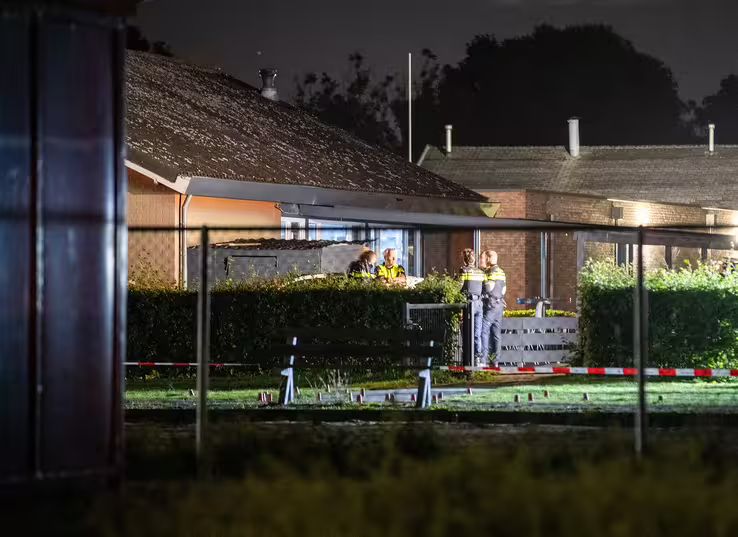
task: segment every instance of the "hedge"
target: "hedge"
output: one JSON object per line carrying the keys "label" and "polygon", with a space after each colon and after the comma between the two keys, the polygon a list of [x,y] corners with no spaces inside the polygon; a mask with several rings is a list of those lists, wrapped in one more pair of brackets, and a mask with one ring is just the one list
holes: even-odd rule
{"label": "hedge", "polygon": [[[645,274],[645,285],[648,292],[649,316],[649,367],[715,368],[738,368],[738,271],[725,273],[713,266],[701,265],[694,267],[687,265],[679,270],[662,269]],[[578,361],[587,366],[633,366],[633,298],[636,279],[632,266],[617,266],[611,263],[594,262],[586,265],[580,276],[579,295],[580,301]]]}
{"label": "hedge", "polygon": [[[224,284],[213,290],[211,297],[211,355],[213,361],[257,363],[267,364],[269,360],[259,353],[280,328],[311,326],[343,328],[370,327],[376,329],[402,328],[404,324],[404,303],[455,303],[463,300],[457,282],[447,277],[430,277],[413,289],[393,288],[339,277],[296,282],[287,280],[260,280]],[[196,292],[149,288],[130,288],[128,305],[128,360],[133,361],[169,361],[182,362],[195,361]],[[450,317],[449,323],[459,322]]]}

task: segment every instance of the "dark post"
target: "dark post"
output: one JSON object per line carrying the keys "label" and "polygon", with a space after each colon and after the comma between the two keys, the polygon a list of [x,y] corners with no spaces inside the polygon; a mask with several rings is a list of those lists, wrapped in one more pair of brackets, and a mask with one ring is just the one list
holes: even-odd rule
{"label": "dark post", "polygon": [[463,361],[464,366],[475,366],[474,359],[474,312],[472,300],[468,300],[463,310],[462,327],[462,335],[463,341],[462,345]]}
{"label": "dark post", "polygon": [[207,398],[209,374],[210,348],[210,306],[209,283],[209,262],[210,258],[209,245],[209,229],[204,225],[201,230],[200,251],[200,285],[198,295],[197,330],[197,377],[198,401],[196,419],[196,448],[198,463],[198,471],[201,477],[207,473],[207,441],[206,434],[208,418],[207,409]]}
{"label": "dark post", "polygon": [[647,413],[645,383],[645,367],[648,357],[648,322],[647,297],[644,280],[643,235],[643,230],[641,226],[638,231],[638,242],[637,281],[634,294],[634,358],[636,367],[638,371],[638,401],[635,419],[635,448],[636,456],[640,458],[643,454],[646,446]]}
{"label": "dark post", "polygon": [[126,353],[125,321],[127,285],[126,191],[124,120],[124,69],[125,15],[135,2],[122,0],[37,0],[24,2],[0,2],[0,97],[4,106],[0,118],[0,241],[6,255],[0,257],[0,435],[6,442],[0,442],[0,484],[62,478],[103,482],[121,471],[122,421],[122,360]]}

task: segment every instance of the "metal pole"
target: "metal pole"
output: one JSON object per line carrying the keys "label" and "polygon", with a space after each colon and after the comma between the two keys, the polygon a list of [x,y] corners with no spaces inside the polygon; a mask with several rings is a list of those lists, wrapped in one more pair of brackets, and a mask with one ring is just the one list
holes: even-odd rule
{"label": "metal pole", "polygon": [[414,276],[422,276],[423,268],[423,253],[422,243],[423,239],[422,232],[419,228],[415,230],[410,232],[414,234]]}
{"label": "metal pole", "polygon": [[408,52],[408,85],[407,89],[408,109],[408,158],[409,162],[413,162],[412,155],[412,98],[413,94],[412,89],[412,54]]}
{"label": "metal pole", "polygon": [[207,442],[206,433],[208,421],[207,406],[207,399],[210,353],[210,321],[209,264],[210,257],[209,246],[209,229],[204,225],[201,230],[200,251],[200,284],[198,296],[197,335],[197,376],[198,402],[196,416],[196,448],[199,476],[204,477],[207,473]]}
{"label": "metal pole", "polygon": [[476,228],[473,232],[473,246],[476,257],[478,267],[481,260],[481,230]]}
{"label": "metal pole", "polygon": [[638,374],[637,378],[638,384],[638,401],[635,419],[635,453],[638,458],[642,457],[646,446],[647,413],[645,383],[646,383],[645,368],[648,357],[648,317],[646,301],[647,297],[644,283],[643,228],[639,227],[638,234],[637,284],[634,291],[634,359]]}
{"label": "metal pole", "polygon": [[541,232],[540,235],[540,298],[548,298],[547,286],[548,274],[548,234],[545,232]]}

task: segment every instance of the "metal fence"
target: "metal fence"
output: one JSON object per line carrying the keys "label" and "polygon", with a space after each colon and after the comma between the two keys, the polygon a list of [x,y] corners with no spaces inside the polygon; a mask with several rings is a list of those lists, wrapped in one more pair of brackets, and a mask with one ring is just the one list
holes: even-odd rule
{"label": "metal fence", "polygon": [[[502,365],[513,364],[521,366],[527,365],[560,364],[567,362],[578,340],[578,322],[576,317],[547,317],[541,318],[507,317],[503,318],[501,352],[496,361]],[[405,326],[409,328],[444,331],[446,338],[444,345],[447,350],[446,357],[449,365],[465,365],[463,351],[463,335],[461,319],[466,311],[467,305],[463,303],[453,304],[422,304],[406,303],[404,312]]]}
{"label": "metal fence", "polygon": [[405,326],[412,329],[417,328],[426,330],[443,331],[446,337],[444,344],[447,353],[446,357],[450,364],[459,365],[463,364],[463,343],[461,330],[460,317],[466,308],[466,304],[418,304],[406,303],[405,308]]}
{"label": "metal fence", "polygon": [[[556,224],[541,223],[538,228],[532,227],[521,230],[502,228],[490,229],[480,242],[481,248],[496,248],[495,235],[523,235],[552,234],[548,240],[557,248],[546,248],[546,255],[553,256],[560,264],[541,259],[540,274],[521,274],[510,271],[508,293],[510,299],[537,294],[544,297],[557,296],[552,290],[556,288],[575,289],[579,272],[587,258],[601,255],[614,257],[623,250],[619,245],[628,244],[626,262],[637,276],[633,300],[625,313],[633,319],[616,327],[622,334],[632,334],[632,358],[627,375],[637,380],[637,397],[628,402],[636,417],[636,449],[640,452],[645,444],[646,414],[645,368],[649,365],[648,309],[644,275],[645,269],[661,266],[661,254],[674,253],[676,246],[662,246],[674,240],[687,244],[683,234],[695,245],[703,236],[715,255],[727,247],[714,235],[698,234],[689,230],[655,230],[622,227],[610,231],[584,225],[575,228],[557,229]],[[207,412],[208,373],[218,356],[211,361],[211,325],[210,290],[223,276],[266,277],[258,270],[241,267],[236,271],[233,267],[252,258],[257,258],[265,252],[243,254],[247,248],[259,249],[248,241],[239,243],[237,239],[245,235],[236,228],[134,228],[130,229],[130,252],[131,284],[147,284],[149,277],[172,288],[198,288],[197,315],[198,411],[198,446],[201,454],[205,451]],[[508,317],[503,320],[502,353],[498,361],[504,364],[529,365],[565,363],[579,336],[577,319],[565,317],[531,318]],[[464,361],[460,318],[468,304],[430,304],[408,303],[401,314],[405,326],[412,329],[445,330],[449,365],[470,365]],[[425,244],[425,271],[433,271],[432,258],[447,252],[452,264],[450,251],[458,246],[449,238],[443,239],[438,228],[428,229],[428,236],[438,240],[440,245]],[[367,246],[381,251],[380,244],[368,234]],[[250,238],[264,233],[265,229],[245,229]],[[500,264],[515,258],[514,250],[510,250]],[[570,300],[559,305],[573,310],[574,304]],[[276,230],[270,229],[270,241],[279,236]],[[272,257],[290,257],[277,251]],[[413,255],[417,255],[418,243],[413,246]],[[352,247],[357,241],[353,236],[349,243]],[[204,251],[212,251],[210,256],[200,255]]]}
{"label": "metal fence", "polygon": [[505,364],[533,365],[546,364],[557,364],[567,362],[578,339],[578,323],[577,318],[567,317],[553,317],[529,318],[522,317],[518,318],[504,318],[502,326],[502,349],[498,362]]}

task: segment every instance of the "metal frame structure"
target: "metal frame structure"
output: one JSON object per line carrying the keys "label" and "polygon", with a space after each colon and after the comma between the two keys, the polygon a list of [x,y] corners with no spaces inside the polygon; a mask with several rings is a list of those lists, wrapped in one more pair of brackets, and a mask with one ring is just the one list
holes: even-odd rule
{"label": "metal frame structure", "polygon": [[[475,229],[493,231],[542,232],[577,232],[580,246],[587,240],[633,245],[638,261],[636,265],[637,283],[635,290],[635,307],[633,312],[634,334],[633,346],[635,363],[638,373],[638,403],[635,410],[634,449],[639,457],[647,450],[646,366],[648,361],[648,297],[645,285],[643,255],[644,246],[656,244],[689,245],[701,244],[703,249],[707,247],[724,249],[733,243],[730,236],[694,232],[692,227],[687,229],[637,228],[586,225],[549,222],[487,219],[485,227],[479,227],[479,219],[474,217],[456,219],[451,226],[414,226],[416,233],[428,228],[435,232],[444,230]],[[200,391],[198,399],[198,458],[204,469],[207,458],[206,432],[207,426],[207,375],[209,360],[209,308],[207,285],[201,285],[199,293],[198,308],[198,386]],[[183,231],[201,231],[201,244],[207,244],[209,233],[219,231],[255,230],[276,231],[281,228],[204,227],[200,228],[184,228]],[[424,408],[430,393],[430,368],[420,370],[419,377],[418,407]],[[435,304],[420,306],[427,309],[452,310],[466,309],[467,304]],[[180,231],[180,228],[141,227],[131,227],[128,232],[163,231]],[[412,325],[411,311],[418,305],[406,304],[404,315],[406,325]],[[204,283],[208,281],[208,267],[205,255],[200,268]],[[288,380],[293,368],[288,366],[281,374]],[[471,226],[461,226],[465,219]],[[407,224],[408,217],[404,217],[403,224]],[[422,384],[427,375],[427,383]],[[721,228],[713,227],[713,231]]]}

